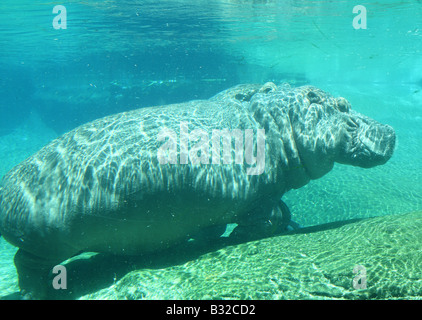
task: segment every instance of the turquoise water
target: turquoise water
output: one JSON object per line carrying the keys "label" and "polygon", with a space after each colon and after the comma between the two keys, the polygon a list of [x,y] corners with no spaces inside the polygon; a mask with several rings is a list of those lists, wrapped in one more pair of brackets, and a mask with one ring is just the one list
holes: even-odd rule
{"label": "turquoise water", "polygon": [[[352,1],[129,1],[68,1],[61,3],[67,8],[67,29],[54,29],[52,23],[55,16],[52,11],[55,4],[42,1],[7,1],[0,2],[0,177],[56,137],[86,122],[108,115],[137,108],[207,98],[238,83],[288,82],[294,85],[311,84],[350,101],[354,109],[395,129],[397,136],[396,150],[390,161],[385,165],[369,169],[338,165],[327,175],[287,194],[283,198],[290,208],[294,220],[305,227],[340,220],[405,213],[422,209],[421,151],[422,145],[422,3],[418,1],[367,1],[363,3]],[[12,262],[16,249],[0,238],[0,296],[18,291],[16,272]],[[353,6],[363,4],[367,10],[367,29],[353,29]]]}

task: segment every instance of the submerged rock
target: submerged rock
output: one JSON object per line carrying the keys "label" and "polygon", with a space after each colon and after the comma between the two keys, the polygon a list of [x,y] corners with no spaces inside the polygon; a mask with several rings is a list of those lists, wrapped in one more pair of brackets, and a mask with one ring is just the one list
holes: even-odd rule
{"label": "submerged rock", "polygon": [[[422,212],[414,212],[402,215],[394,215],[367,219],[334,228],[335,224],[303,229],[299,232],[225,247],[216,251],[207,253],[182,264],[156,269],[143,269],[130,272],[117,281],[112,286],[84,296],[80,299],[422,299]],[[353,279],[360,276],[352,271],[357,266],[366,271],[366,289],[354,289]],[[358,286],[364,284],[359,280]]]}

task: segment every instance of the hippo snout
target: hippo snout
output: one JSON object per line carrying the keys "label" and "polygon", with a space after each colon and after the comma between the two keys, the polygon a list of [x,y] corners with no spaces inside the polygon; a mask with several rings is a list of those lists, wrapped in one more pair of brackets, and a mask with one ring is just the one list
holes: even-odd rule
{"label": "hippo snout", "polygon": [[344,139],[343,149],[338,160],[338,162],[366,168],[370,168],[375,166],[384,164],[392,157],[395,147],[396,136],[394,130],[391,126],[381,124],[369,118],[359,115],[354,117],[353,117],[348,121],[349,125],[346,131],[346,136]]}
{"label": "hippo snout", "polygon": [[353,155],[358,162],[357,165],[361,167],[368,168],[386,163],[391,157],[394,151],[395,145],[395,133],[393,128],[387,125],[382,125],[365,127],[357,136],[359,146],[357,152]]}

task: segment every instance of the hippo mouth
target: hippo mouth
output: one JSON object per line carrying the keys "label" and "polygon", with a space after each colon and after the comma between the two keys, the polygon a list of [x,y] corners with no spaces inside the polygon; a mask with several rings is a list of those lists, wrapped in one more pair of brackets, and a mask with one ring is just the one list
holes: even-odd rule
{"label": "hippo mouth", "polygon": [[383,125],[373,120],[361,115],[348,118],[345,138],[343,141],[338,161],[339,163],[348,164],[365,168],[370,168],[379,165],[385,164],[391,157],[394,151],[395,145],[395,133],[393,128],[387,125]]}

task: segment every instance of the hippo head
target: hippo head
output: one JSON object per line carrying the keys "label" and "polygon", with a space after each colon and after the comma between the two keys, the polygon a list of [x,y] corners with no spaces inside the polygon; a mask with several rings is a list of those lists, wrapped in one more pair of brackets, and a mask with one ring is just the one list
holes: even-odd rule
{"label": "hippo head", "polygon": [[299,156],[310,178],[315,179],[320,177],[332,169],[334,162],[368,168],[386,163],[392,156],[395,145],[395,133],[392,127],[381,124],[351,109],[350,103],[344,98],[335,98],[323,91],[311,86],[305,86],[296,89],[295,99],[297,103],[293,103],[289,113],[290,120],[293,130],[294,137]]}

